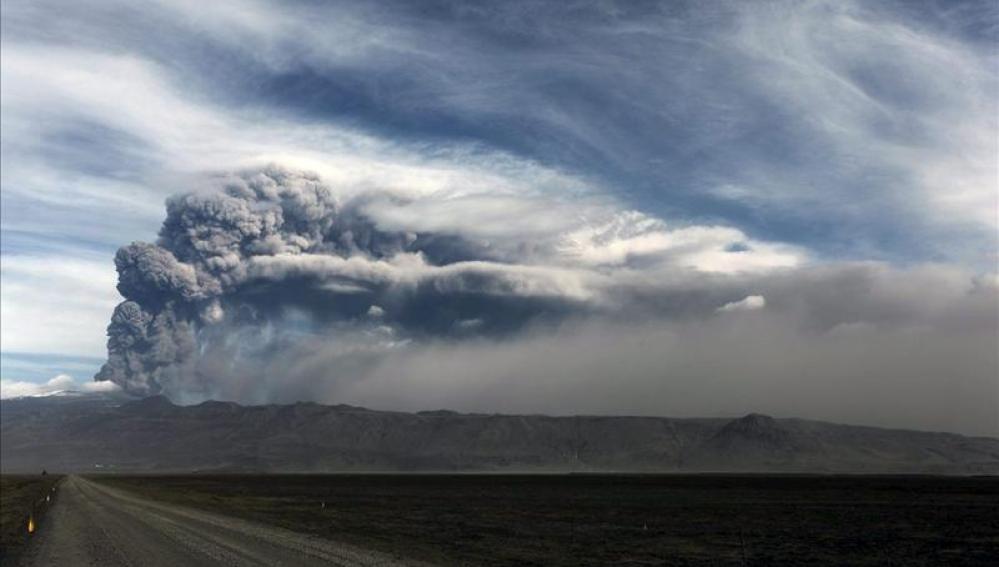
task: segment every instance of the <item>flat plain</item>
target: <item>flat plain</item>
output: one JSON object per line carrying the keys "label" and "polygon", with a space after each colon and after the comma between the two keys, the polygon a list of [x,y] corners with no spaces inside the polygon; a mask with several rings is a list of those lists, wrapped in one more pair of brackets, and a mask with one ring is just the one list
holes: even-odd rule
{"label": "flat plain", "polygon": [[418,562],[324,538],[214,513],[147,499],[136,494],[102,485],[71,475],[58,485],[59,498],[46,517],[46,521],[14,564],[24,567],[78,567],[83,566],[120,567],[214,567],[221,565],[248,567],[271,567],[277,565],[303,567],[418,567]]}
{"label": "flat plain", "polygon": [[783,564],[840,565],[992,565],[999,556],[999,477],[720,475],[413,475],[391,474],[297,475],[205,475],[161,476],[91,476],[91,480],[140,495],[145,498],[259,522],[397,555],[444,565],[760,565]]}
{"label": "flat plain", "polygon": [[44,520],[45,513],[52,503],[52,489],[62,478],[57,475],[0,475],[0,562],[6,564],[14,560],[31,540],[27,530],[29,516],[40,525]]}

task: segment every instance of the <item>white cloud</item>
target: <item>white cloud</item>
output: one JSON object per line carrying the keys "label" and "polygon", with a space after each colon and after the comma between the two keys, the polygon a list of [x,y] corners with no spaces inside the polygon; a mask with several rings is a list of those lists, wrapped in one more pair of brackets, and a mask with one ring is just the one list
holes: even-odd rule
{"label": "white cloud", "polygon": [[0,292],[0,311],[2,318],[0,329],[0,342],[6,352],[49,353],[99,357],[105,354],[105,329],[115,305],[121,299],[114,287],[116,278],[112,258],[77,258],[48,255],[44,256],[3,254],[0,258],[0,276],[3,282]]}
{"label": "white cloud", "polygon": [[833,175],[843,183],[855,183],[858,175],[873,176],[859,187],[832,192],[804,177],[787,178],[779,170],[762,165],[755,171],[747,171],[743,179],[759,181],[750,188],[722,185],[713,190],[719,195],[772,207],[819,207],[857,217],[855,198],[872,199],[900,209],[906,201],[914,206],[906,214],[914,213],[939,226],[962,228],[969,223],[995,231],[998,176],[996,156],[999,152],[999,116],[996,112],[996,94],[999,84],[993,50],[977,50],[924,26],[914,26],[877,12],[873,3],[817,2],[777,6],[774,13],[749,2],[741,7],[738,31],[726,40],[727,47],[746,58],[744,71],[753,88],[800,119],[800,127],[826,148],[837,169],[809,171],[808,175]]}
{"label": "white cloud", "polygon": [[[462,26],[423,29],[378,8],[295,6],[244,0],[238,9],[205,8],[196,2],[161,2],[145,8],[172,29],[205,37],[276,74],[311,69],[321,76],[367,69],[380,76],[398,69],[407,81],[406,106],[455,113],[473,122],[513,116],[569,138],[568,142],[625,164],[636,155],[633,141],[600,112],[585,115],[554,103],[544,78],[554,65],[582,83],[615,84],[613,103],[647,110],[650,124],[666,115],[679,123],[678,143],[693,154],[753,135],[754,111],[780,109],[774,120],[802,141],[802,152],[828,156],[828,163],[807,163],[803,169],[779,155],[738,161],[739,175],[695,180],[698,189],[770,212],[789,211],[807,220],[818,214],[870,222],[871,210],[887,208],[953,230],[996,226],[997,81],[993,55],[859,2],[777,3],[765,10],[752,3],[706,11],[681,34],[671,19],[653,13],[643,21],[589,21],[574,34],[592,44],[581,50],[570,38],[554,35],[549,52],[536,53],[530,66],[488,50],[489,44],[465,36]],[[502,203],[503,192],[599,190],[578,175],[473,143],[402,142],[356,130],[326,118],[307,121],[250,105],[226,104],[225,82],[206,94],[184,80],[206,56],[180,49],[174,68],[156,62],[157,50],[177,49],[176,45],[137,46],[133,42],[149,17],[136,19],[128,4],[108,1],[102,9],[72,14],[72,28],[45,17],[53,6],[7,6],[8,33],[4,38],[3,96],[6,191],[84,208],[111,205],[110,211],[141,211],[151,233],[160,196],[185,188],[183,175],[273,162],[320,172],[329,182],[347,188],[389,188],[408,193],[476,193],[493,208],[524,207],[525,202]],[[98,179],[47,160],[60,128],[75,121],[106,126],[135,138],[128,159],[114,167],[140,171],[142,179]],[[690,61],[675,61],[677,44],[712,44]],[[618,39],[655,40],[647,57],[634,58],[627,45],[650,45]],[[533,218],[558,219],[554,212],[537,208],[523,212],[522,228]],[[458,218],[467,203],[456,199],[448,204]],[[714,255],[698,259],[703,265],[718,264]],[[484,217],[481,231],[495,225]],[[746,101],[766,102],[762,110]]]}
{"label": "white cloud", "polygon": [[565,261],[586,266],[621,266],[632,260],[641,259],[647,264],[654,259],[668,267],[690,269],[700,272],[735,274],[767,271],[801,265],[807,258],[805,251],[792,245],[757,241],[735,228],[719,226],[689,226],[671,229],[664,221],[636,211],[618,211],[606,209],[592,212],[591,216],[598,214],[605,219],[598,222],[583,223],[559,236],[558,252],[565,257]]}
{"label": "white cloud", "polygon": [[748,311],[760,310],[766,306],[766,301],[764,297],[760,295],[750,295],[741,300],[725,304],[716,311],[721,312]]}
{"label": "white cloud", "polygon": [[89,382],[77,383],[74,378],[66,374],[59,374],[45,382],[39,383],[4,379],[0,380],[0,398],[4,399],[22,397],[31,397],[44,396],[68,392],[105,393],[118,391],[120,387],[110,382]]}
{"label": "white cloud", "polygon": [[[141,168],[140,159],[159,162],[159,179],[149,179],[165,195],[187,189],[175,183],[206,171],[227,171],[274,162],[291,167],[315,171],[343,189],[375,187],[409,193],[474,191],[484,193],[519,191],[522,187],[564,189],[586,186],[581,180],[522,158],[458,145],[437,145],[428,153],[425,147],[410,147],[331,123],[309,124],[220,107],[191,99],[182,85],[174,85],[163,68],[151,61],[131,56],[57,48],[27,48],[16,44],[5,46],[3,73],[4,94],[5,152],[32,159],[6,176],[20,181],[47,174],[44,152],[52,150],[50,137],[66,124],[74,121],[100,125],[134,138],[136,163],[118,164],[124,170]],[[113,207],[158,205],[147,191],[124,187],[114,190],[72,184],[64,187],[41,182],[29,188],[34,199],[50,198],[62,204],[98,199]],[[20,182],[10,186],[11,191],[27,191]]]}

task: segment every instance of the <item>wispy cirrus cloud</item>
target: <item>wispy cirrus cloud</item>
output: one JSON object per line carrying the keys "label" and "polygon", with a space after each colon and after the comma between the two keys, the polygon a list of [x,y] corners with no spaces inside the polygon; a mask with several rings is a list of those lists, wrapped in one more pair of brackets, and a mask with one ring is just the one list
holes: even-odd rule
{"label": "wispy cirrus cloud", "polygon": [[950,259],[982,266],[994,263],[996,191],[996,59],[989,42],[999,16],[990,2],[964,2],[960,10],[892,3],[808,2],[684,4],[642,7],[620,3],[466,5],[442,2],[418,11],[396,3],[240,3],[239,8],[213,9],[186,2],[162,2],[139,8],[127,3],[106,2],[84,10],[34,3],[7,3],[5,33],[7,124],[16,125],[25,98],[38,98],[38,106],[95,114],[94,124],[112,123],[129,149],[150,145],[145,183],[167,164],[186,171],[280,159],[356,182],[359,177],[377,183],[396,176],[413,187],[449,167],[437,159],[449,154],[451,169],[507,161],[507,174],[534,163],[533,172],[568,171],[654,215],[735,224],[755,237],[795,242],[836,257],[915,260]]}

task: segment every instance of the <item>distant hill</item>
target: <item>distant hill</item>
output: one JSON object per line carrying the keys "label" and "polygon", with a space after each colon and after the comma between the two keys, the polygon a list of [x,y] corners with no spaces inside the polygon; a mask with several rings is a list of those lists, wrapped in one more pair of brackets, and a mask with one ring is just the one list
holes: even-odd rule
{"label": "distant hill", "polygon": [[631,417],[462,414],[445,410],[414,413],[379,411],[344,405],[329,406],[310,403],[286,405],[242,406],[234,403],[208,402],[193,406],[177,406],[161,396],[132,401],[108,396],[85,395],[3,400],[0,404],[0,461],[4,472],[48,470],[52,471],[187,472],[191,471],[300,472],[377,471],[697,472],[882,473],[999,474],[999,439],[835,424],[797,419],[780,419],[754,414],[735,419],[680,419],[653,417]]}

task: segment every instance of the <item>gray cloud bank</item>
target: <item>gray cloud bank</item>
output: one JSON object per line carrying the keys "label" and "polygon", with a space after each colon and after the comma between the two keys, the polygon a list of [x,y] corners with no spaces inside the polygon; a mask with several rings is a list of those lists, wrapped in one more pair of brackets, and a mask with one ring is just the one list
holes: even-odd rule
{"label": "gray cloud bank", "polygon": [[901,269],[878,263],[819,263],[793,247],[753,241],[735,229],[713,226],[673,226],[605,201],[555,202],[543,195],[409,194],[374,191],[339,194],[315,176],[276,168],[220,177],[208,188],[171,198],[157,244],[134,243],[119,250],[115,260],[123,297],[109,324],[108,360],[95,379],[111,381],[136,394],[164,393],[183,403],[215,397],[245,402],[334,401],[404,409],[453,408],[461,410],[682,415],[730,415],[756,411],[843,421],[997,434],[999,312],[996,279],[937,264]]}

